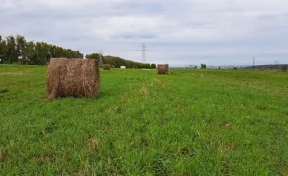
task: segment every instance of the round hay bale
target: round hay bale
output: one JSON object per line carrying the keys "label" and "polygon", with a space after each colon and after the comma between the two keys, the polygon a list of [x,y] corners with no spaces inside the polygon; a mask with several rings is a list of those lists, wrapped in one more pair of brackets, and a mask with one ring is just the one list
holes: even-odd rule
{"label": "round hay bale", "polygon": [[169,69],[169,65],[167,64],[158,64],[157,67],[157,73],[160,74],[168,74]]}
{"label": "round hay bale", "polygon": [[100,92],[100,78],[98,64],[96,59],[78,59],[56,58],[52,58],[48,66],[47,77],[46,81],[47,91],[47,95],[48,101],[58,97],[70,97],[68,96],[77,97],[93,97],[97,96]]}
{"label": "round hay bale", "polygon": [[106,70],[110,70],[111,67],[110,64],[103,64],[103,69]]}

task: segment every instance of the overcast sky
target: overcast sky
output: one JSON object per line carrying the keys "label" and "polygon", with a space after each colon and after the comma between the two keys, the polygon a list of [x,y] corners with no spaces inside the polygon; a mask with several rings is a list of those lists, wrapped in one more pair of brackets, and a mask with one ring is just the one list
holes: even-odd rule
{"label": "overcast sky", "polygon": [[184,66],[189,64],[226,65],[251,65],[254,56],[257,64],[274,64],[276,60],[280,63],[288,63],[288,0],[141,0],[21,0],[0,0],[0,35],[5,36],[19,34],[25,36],[27,40],[42,41],[75,50],[79,50],[84,54],[101,51],[106,55],[113,55],[136,61],[141,61],[141,42],[145,42],[147,47],[147,63],[168,63],[174,66]]}

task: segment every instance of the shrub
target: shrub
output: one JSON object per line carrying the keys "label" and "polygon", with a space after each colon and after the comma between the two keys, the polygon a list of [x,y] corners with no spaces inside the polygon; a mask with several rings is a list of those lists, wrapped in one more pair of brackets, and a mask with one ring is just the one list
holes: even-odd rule
{"label": "shrub", "polygon": [[286,72],[287,72],[287,70],[288,66],[286,64],[285,66],[281,66],[281,71]]}
{"label": "shrub", "polygon": [[156,64],[152,63],[154,64],[151,64],[150,68],[153,69],[154,69],[156,68]]}
{"label": "shrub", "polygon": [[201,69],[206,69],[206,64],[201,64]]}

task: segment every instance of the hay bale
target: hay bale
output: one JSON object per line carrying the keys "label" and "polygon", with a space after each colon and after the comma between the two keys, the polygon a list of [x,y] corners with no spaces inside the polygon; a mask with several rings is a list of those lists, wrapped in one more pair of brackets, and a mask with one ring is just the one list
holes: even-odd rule
{"label": "hay bale", "polygon": [[106,70],[110,70],[111,67],[110,64],[103,64],[103,69]]}
{"label": "hay bale", "polygon": [[126,66],[120,66],[121,69],[126,69]]}
{"label": "hay bale", "polygon": [[78,59],[56,58],[52,58],[48,66],[46,85],[47,87],[47,97],[49,101],[57,97],[65,97],[69,96],[78,97],[93,97],[97,96],[100,92],[100,80],[98,64],[96,59]]}
{"label": "hay bale", "polygon": [[157,73],[160,74],[168,74],[169,69],[169,65],[167,64],[158,64],[157,67]]}

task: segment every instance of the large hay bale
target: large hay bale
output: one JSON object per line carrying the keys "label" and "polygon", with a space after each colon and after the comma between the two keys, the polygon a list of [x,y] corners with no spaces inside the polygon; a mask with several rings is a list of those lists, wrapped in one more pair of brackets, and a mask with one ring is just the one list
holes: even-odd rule
{"label": "large hay bale", "polygon": [[93,97],[97,96],[100,92],[100,80],[98,64],[96,59],[78,59],[56,58],[52,58],[48,66],[46,85],[47,87],[47,99],[51,100],[57,97],[65,97],[69,96],[78,97]]}
{"label": "large hay bale", "polygon": [[160,74],[168,74],[169,69],[169,65],[167,64],[158,64],[157,67],[157,73]]}
{"label": "large hay bale", "polygon": [[103,69],[106,70],[110,70],[111,67],[110,64],[103,64]]}

